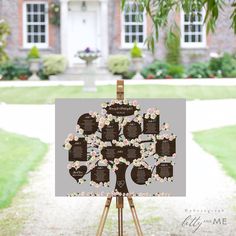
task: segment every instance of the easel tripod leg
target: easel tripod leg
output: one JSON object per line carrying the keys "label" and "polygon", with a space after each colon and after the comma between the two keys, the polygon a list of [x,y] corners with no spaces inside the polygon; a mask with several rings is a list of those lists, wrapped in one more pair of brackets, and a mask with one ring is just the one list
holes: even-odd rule
{"label": "easel tripod leg", "polygon": [[103,211],[101,219],[99,225],[96,235],[97,236],[102,236],[103,231],[104,227],[107,217],[110,206],[111,205],[112,197],[107,197],[106,203]]}
{"label": "easel tripod leg", "polygon": [[133,218],[135,225],[137,233],[138,236],[143,236],[143,235],[140,224],[138,218],[137,214],[133,201],[132,197],[127,197],[128,199],[129,204]]}
{"label": "easel tripod leg", "polygon": [[116,206],[118,210],[118,236],[123,236],[123,212],[124,202],[123,204],[124,200],[122,199],[125,199],[121,196],[117,196],[119,197],[116,197]]}

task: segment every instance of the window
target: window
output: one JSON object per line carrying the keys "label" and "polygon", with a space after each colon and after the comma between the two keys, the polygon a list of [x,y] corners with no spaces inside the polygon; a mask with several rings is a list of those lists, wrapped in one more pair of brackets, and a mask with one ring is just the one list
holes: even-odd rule
{"label": "window", "polygon": [[43,2],[36,2],[30,3],[28,2],[24,4],[23,23],[23,38],[24,46],[25,48],[29,48],[35,45],[40,48],[47,48],[48,46],[48,18],[47,7],[47,3]]}
{"label": "window", "polygon": [[190,14],[185,14],[182,10],[181,17],[181,46],[184,48],[201,48],[206,46],[206,31],[204,23],[205,12],[203,10],[199,12],[197,12],[197,11]]}
{"label": "window", "polygon": [[127,2],[125,6],[124,10],[122,13],[122,47],[126,47],[128,48],[132,47],[134,42],[136,41],[140,47],[143,47],[144,45],[146,34],[146,20],[145,13],[141,10],[139,5],[136,3]]}

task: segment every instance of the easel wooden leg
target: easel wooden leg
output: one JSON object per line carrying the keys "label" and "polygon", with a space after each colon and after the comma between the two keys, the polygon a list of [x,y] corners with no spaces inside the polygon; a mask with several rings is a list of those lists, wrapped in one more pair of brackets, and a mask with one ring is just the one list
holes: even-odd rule
{"label": "easel wooden leg", "polygon": [[111,205],[112,197],[107,197],[106,203],[103,211],[101,219],[99,225],[96,235],[97,236],[102,236],[102,234],[104,227],[107,217],[110,206]]}
{"label": "easel wooden leg", "polygon": [[[122,196],[117,196],[116,199],[116,207],[118,210],[118,236],[123,236],[123,215],[124,201],[124,197]],[[103,231],[104,227],[107,217],[110,206],[111,205],[112,197],[108,197],[106,201],[105,207],[103,211],[101,219],[97,232],[96,236],[102,236]],[[132,197],[127,197],[131,211],[135,225],[135,226],[137,233],[138,236],[143,236],[143,235],[140,224],[138,218],[137,214],[133,201]]]}
{"label": "easel wooden leg", "polygon": [[128,199],[129,204],[133,218],[135,225],[137,233],[138,236],[143,236],[143,235],[140,224],[138,218],[136,210],[134,204],[132,197],[127,197]]}
{"label": "easel wooden leg", "polygon": [[121,196],[117,196],[116,199],[116,206],[118,210],[118,236],[123,236],[123,212],[124,202],[124,198]]}

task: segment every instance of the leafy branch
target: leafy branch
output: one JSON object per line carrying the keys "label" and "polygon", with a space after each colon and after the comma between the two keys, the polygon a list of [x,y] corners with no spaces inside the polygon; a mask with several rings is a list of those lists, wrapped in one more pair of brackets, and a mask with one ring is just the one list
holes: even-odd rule
{"label": "leafy branch", "polygon": [[[131,0],[133,1],[127,0],[121,0],[121,5],[123,10],[125,10],[126,5],[131,2],[134,6],[138,6],[140,13],[146,12],[146,13],[151,19],[153,23],[153,28],[151,33],[147,37],[145,42],[147,45],[148,49],[151,49],[153,53],[155,49],[155,41],[158,41],[160,29],[167,26],[169,15],[174,12],[179,11],[181,8],[188,15],[196,14],[203,9],[206,11],[204,22],[207,26],[207,32],[214,32],[217,20],[218,20],[220,11],[224,11],[226,4],[224,0]],[[231,27],[236,35],[236,0],[234,0],[229,6],[231,13],[229,17],[231,21]]]}

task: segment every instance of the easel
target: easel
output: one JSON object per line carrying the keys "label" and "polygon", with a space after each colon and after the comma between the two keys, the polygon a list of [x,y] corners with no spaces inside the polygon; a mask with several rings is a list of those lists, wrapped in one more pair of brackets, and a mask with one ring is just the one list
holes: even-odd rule
{"label": "easel", "polygon": [[[116,207],[118,210],[118,236],[123,236],[123,215],[124,201],[124,197],[122,196],[116,196]],[[103,231],[104,227],[107,217],[108,213],[112,200],[112,196],[108,196],[106,201],[104,209],[102,215],[97,232],[96,236],[102,236]],[[133,201],[132,197],[127,197],[130,208],[135,225],[135,226],[137,233],[138,236],[143,236],[143,235],[140,224],[138,218],[137,214]],[[117,99],[119,100],[123,100],[124,98],[124,81],[122,80],[118,80],[117,83],[117,90],[116,88],[117,94]]]}

